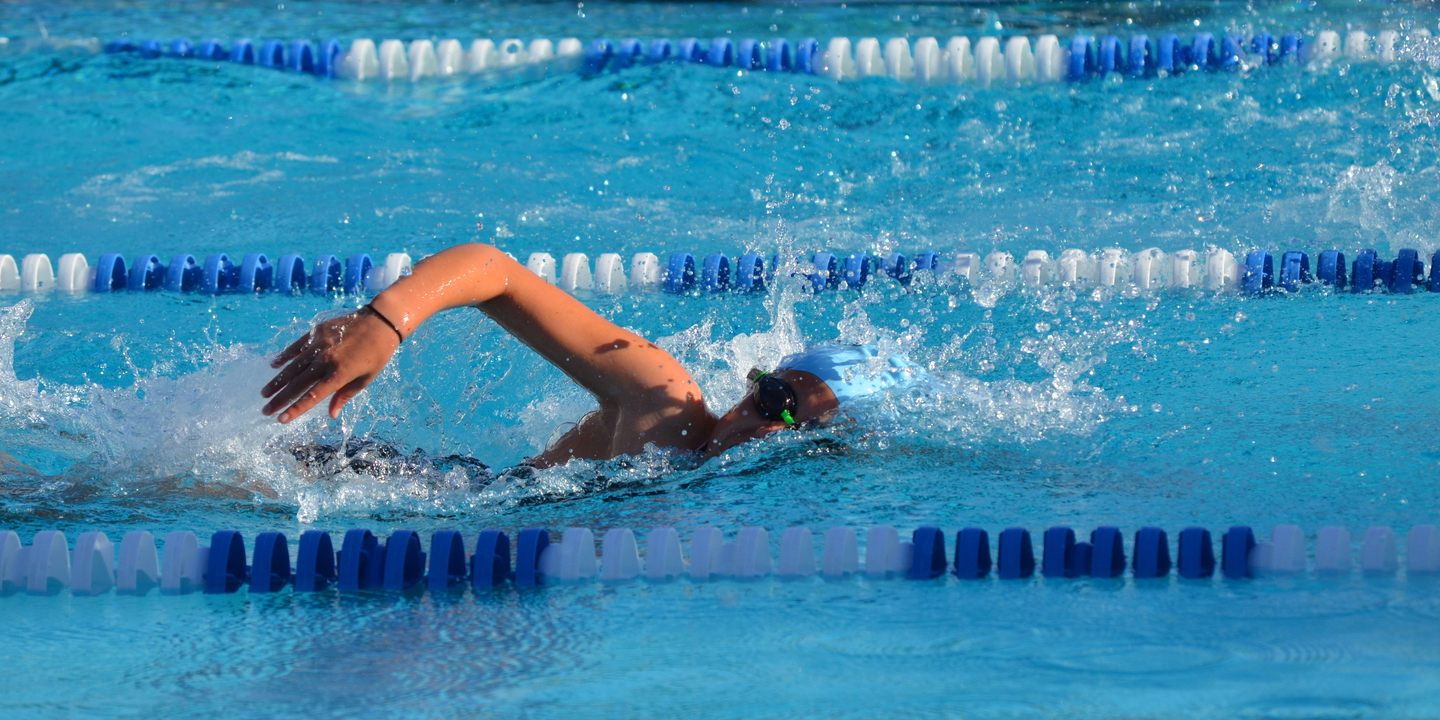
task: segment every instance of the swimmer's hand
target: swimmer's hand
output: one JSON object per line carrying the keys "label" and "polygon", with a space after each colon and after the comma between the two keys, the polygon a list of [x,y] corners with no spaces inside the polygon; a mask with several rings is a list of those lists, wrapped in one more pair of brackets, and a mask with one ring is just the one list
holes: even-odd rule
{"label": "swimmer's hand", "polygon": [[355,313],[321,323],[282,351],[271,363],[272,368],[284,368],[261,389],[261,396],[270,399],[261,412],[268,416],[284,409],[277,419],[286,424],[302,415],[327,397],[333,395],[329,404],[329,417],[336,418],[345,404],[373,381],[398,348],[400,339],[395,329],[367,307]]}

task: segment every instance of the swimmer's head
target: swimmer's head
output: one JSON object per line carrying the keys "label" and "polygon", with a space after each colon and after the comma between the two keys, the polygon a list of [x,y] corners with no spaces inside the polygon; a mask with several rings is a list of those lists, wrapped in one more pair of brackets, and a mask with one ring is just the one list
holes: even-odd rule
{"label": "swimmer's head", "polygon": [[734,446],[784,428],[822,423],[831,419],[842,404],[905,384],[922,371],[904,358],[894,357],[884,361],[876,360],[878,354],[874,346],[837,345],[818,347],[783,359],[774,371],[751,370],[751,387],[744,399],[718,420],[710,439],[701,450],[707,456],[717,455]]}
{"label": "swimmer's head", "polygon": [[897,355],[882,361],[871,361],[879,356],[876,347],[869,345],[835,345],[819,347],[782,359],[775,372],[790,371],[804,371],[821,380],[841,404],[906,384],[923,371],[913,363]]}

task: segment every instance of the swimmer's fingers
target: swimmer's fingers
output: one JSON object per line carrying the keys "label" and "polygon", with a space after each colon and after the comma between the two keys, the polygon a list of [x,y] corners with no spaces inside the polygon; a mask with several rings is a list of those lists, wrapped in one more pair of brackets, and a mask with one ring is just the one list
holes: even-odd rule
{"label": "swimmer's fingers", "polygon": [[[297,418],[310,410],[325,398],[341,391],[356,382],[360,382],[362,389],[369,377],[354,378],[351,374],[341,372],[335,369],[326,374],[300,395],[294,404],[281,413],[278,419],[282,424]],[[331,417],[338,417],[338,408],[332,403]],[[308,376],[302,375],[302,380]]]}
{"label": "swimmer's fingers", "polygon": [[342,408],[362,390],[369,385],[374,376],[363,376],[353,380],[336,391],[330,401],[329,412],[331,418],[338,418]]}
{"label": "swimmer's fingers", "polygon": [[[268,398],[290,383],[301,373],[310,367],[316,360],[317,352],[312,351],[304,357],[294,358],[271,380],[261,389],[261,395]],[[274,411],[268,404],[265,414],[269,414]]]}
{"label": "swimmer's fingers", "polygon": [[[320,363],[312,363],[278,390],[262,410],[262,413],[268,415],[285,408],[279,419],[283,423],[299,415],[316,403],[320,398],[314,398],[307,404],[303,403],[314,393],[315,386],[331,373],[331,368],[322,367]],[[302,403],[305,408],[296,410]]]}

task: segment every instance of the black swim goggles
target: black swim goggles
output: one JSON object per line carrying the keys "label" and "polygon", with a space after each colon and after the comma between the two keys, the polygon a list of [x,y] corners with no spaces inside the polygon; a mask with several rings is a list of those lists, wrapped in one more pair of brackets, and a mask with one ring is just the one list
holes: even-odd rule
{"label": "black swim goggles", "polygon": [[793,414],[798,406],[797,396],[792,388],[783,380],[757,368],[750,371],[748,378],[754,387],[755,404],[760,415],[768,420],[781,421],[790,426],[797,425]]}

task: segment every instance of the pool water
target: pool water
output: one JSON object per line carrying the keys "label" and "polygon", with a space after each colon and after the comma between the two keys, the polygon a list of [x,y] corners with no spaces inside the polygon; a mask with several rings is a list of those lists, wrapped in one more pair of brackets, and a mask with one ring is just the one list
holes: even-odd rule
{"label": "pool water", "polygon": [[[1137,249],[1326,250],[1434,253],[1440,246],[1436,135],[1440,46],[1418,40],[1405,60],[1008,88],[930,87],[668,64],[599,75],[355,83],[220,63],[59,50],[34,38],[369,38],[907,36],[1168,32],[1440,29],[1440,14],[1424,3],[884,5],[420,4],[286,2],[282,4],[8,3],[0,11],[0,96],[2,253],[158,254],[407,252],[417,258],[462,241],[492,242],[523,259],[530,253],[851,253]],[[851,527],[988,527],[1162,528],[1301,525],[1312,540],[1320,526],[1408,528],[1437,520],[1440,402],[1434,295],[1350,294],[1316,286],[1277,295],[969,283],[953,276],[814,293],[782,272],[767,294],[586,296],[595,310],[662,343],[691,368],[716,412],[742,397],[745,372],[813,341],[869,341],[925,365],[929,380],[866,405],[832,428],[773,436],[701,465],[661,452],[545,471],[524,482],[486,482],[532,453],[594,402],[528,350],[470,310],[447,313],[415,333],[383,376],[335,421],[313,416],[283,428],[258,414],[268,357],[316,320],[364,302],[345,297],[15,294],[0,298],[0,529],[84,531],[259,531],[439,529],[607,528],[720,528]],[[780,580],[573,585],[475,594],[2,597],[5,717],[873,717],[1434,717],[1440,708],[1440,580],[1416,574],[1356,574],[1243,580]],[[407,457],[361,472],[305,467],[296,450],[358,437],[391,443]]]}

